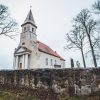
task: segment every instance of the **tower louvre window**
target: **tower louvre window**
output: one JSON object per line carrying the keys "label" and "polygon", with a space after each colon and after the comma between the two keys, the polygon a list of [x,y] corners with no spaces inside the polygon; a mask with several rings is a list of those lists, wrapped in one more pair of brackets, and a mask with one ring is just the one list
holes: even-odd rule
{"label": "tower louvre window", "polygon": [[26,31],[26,27],[24,27],[24,31]]}
{"label": "tower louvre window", "polygon": [[32,32],[34,32],[34,28],[32,28]]}

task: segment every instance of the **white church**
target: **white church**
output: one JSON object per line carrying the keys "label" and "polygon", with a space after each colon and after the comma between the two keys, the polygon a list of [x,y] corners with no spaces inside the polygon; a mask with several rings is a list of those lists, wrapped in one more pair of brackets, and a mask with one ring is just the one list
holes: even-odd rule
{"label": "white church", "polygon": [[65,60],[55,51],[53,51],[50,47],[43,43],[37,40],[37,36],[36,31],[37,27],[34,20],[32,13],[32,11],[30,10],[24,22],[21,26],[22,28],[22,32],[20,36],[20,42],[18,46],[15,50],[14,55],[14,63],[13,65],[14,69],[28,69],[43,68],[64,68],[65,66]]}

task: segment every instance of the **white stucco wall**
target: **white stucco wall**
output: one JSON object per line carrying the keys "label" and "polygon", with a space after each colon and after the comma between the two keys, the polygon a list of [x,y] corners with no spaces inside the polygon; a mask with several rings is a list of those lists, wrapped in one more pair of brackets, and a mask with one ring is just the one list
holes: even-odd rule
{"label": "white stucco wall", "polygon": [[[61,68],[64,68],[65,64],[65,62],[61,60],[60,59],[60,58],[54,56],[41,52],[35,53],[37,52],[32,52],[32,54],[30,56],[29,61],[30,65],[29,63],[30,68],[33,68],[31,69],[36,68],[54,68],[55,61],[56,59],[56,65],[61,65]],[[48,65],[46,65],[46,58],[48,58]],[[52,60],[52,67],[51,64],[51,58]]]}
{"label": "white stucco wall", "polygon": [[65,61],[63,60],[61,60],[61,67],[64,68],[65,68]]}

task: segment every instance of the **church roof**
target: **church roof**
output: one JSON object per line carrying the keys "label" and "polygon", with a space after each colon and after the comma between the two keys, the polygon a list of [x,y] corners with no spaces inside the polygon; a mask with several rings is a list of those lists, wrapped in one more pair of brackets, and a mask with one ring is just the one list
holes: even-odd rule
{"label": "church roof", "polygon": [[31,9],[30,10],[23,24],[22,25],[22,26],[28,23],[30,23],[36,27],[37,27],[35,23]]}
{"label": "church roof", "polygon": [[60,56],[57,52],[52,50],[50,47],[43,43],[39,41],[37,41],[38,45],[39,52],[40,51],[46,53],[50,55],[52,55],[56,57],[61,58],[59,59],[65,61],[65,59]]}

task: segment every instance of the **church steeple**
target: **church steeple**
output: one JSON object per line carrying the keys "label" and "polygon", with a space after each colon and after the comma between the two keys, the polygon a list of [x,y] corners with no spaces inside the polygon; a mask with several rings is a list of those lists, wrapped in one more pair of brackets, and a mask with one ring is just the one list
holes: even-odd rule
{"label": "church steeple", "polygon": [[35,43],[37,41],[37,37],[36,32],[37,27],[35,23],[33,15],[31,10],[30,10],[24,22],[21,26],[22,27],[22,31],[20,39],[20,45],[23,45],[24,43],[24,46],[29,47],[30,46],[31,48],[33,44],[33,40]]}
{"label": "church steeple", "polygon": [[31,9],[30,10],[23,24],[22,25],[22,26],[29,23],[33,25],[33,26],[37,28],[36,24],[35,23]]}

